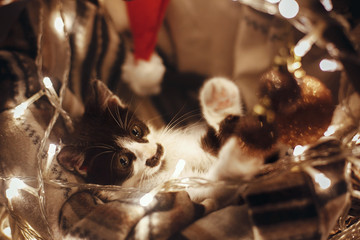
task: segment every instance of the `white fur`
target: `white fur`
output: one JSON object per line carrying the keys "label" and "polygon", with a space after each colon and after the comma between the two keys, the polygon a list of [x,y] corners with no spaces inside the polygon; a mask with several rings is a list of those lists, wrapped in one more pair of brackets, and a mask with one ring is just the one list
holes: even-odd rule
{"label": "white fur", "polygon": [[129,179],[125,181],[122,185],[125,187],[131,187],[135,186],[140,182],[141,182],[143,178],[147,178],[150,177],[158,171],[161,165],[162,164],[156,165],[158,166],[152,167],[146,166],[146,160],[152,157],[156,154],[157,148],[156,142],[150,141],[147,143],[140,143],[133,141],[124,141],[120,138],[118,141],[120,145],[129,150],[136,156],[136,159],[133,163],[133,169],[134,175]]}
{"label": "white fur", "polygon": [[[215,157],[204,151],[201,146],[201,138],[206,132],[206,125],[196,124],[187,128],[174,130],[165,128],[160,130],[150,129],[150,133],[147,137],[150,143],[125,143],[121,140],[121,144],[133,152],[138,158],[134,163],[134,176],[130,179],[124,182],[124,186],[129,187],[138,187],[145,191],[149,191],[170,179],[175,169],[177,163],[179,159],[184,159],[186,163],[184,169],[178,178],[191,177],[202,177],[211,180],[224,180],[249,179],[257,173],[262,163],[262,159],[250,156],[244,153],[239,143],[239,139],[235,137],[230,138],[221,149],[218,158]],[[221,121],[230,114],[237,115],[242,114],[240,93],[235,84],[229,80],[222,78],[213,78],[206,82],[200,93],[200,99],[205,118],[217,131]],[[144,164],[146,160],[154,155],[156,151],[156,143],[160,143],[164,148],[164,154],[159,165],[152,168]],[[215,194],[207,189],[188,189],[191,198],[196,201]]]}
{"label": "white fur", "polygon": [[[215,161],[215,157],[211,156],[200,147],[200,142],[201,136],[205,133],[206,129],[203,125],[195,125],[185,129],[169,130],[165,129],[157,130],[151,129],[148,137],[149,143],[127,143],[122,142],[123,146],[132,151],[139,159],[133,162],[134,166],[134,176],[125,181],[122,185],[126,187],[138,187],[144,191],[148,191],[170,179],[171,176],[175,170],[178,159],[184,159],[186,164],[184,169],[181,173],[179,177],[204,177],[204,175]],[[156,151],[156,143],[160,143],[164,149],[164,153],[159,165],[155,167],[150,167],[145,165],[146,160],[154,155]]]}
{"label": "white fur", "polygon": [[226,116],[231,115],[242,115],[243,111],[241,105],[241,101],[240,92],[238,88],[234,82],[225,78],[221,77],[216,77],[210,79],[205,83],[200,92],[200,102],[204,116],[208,123],[217,130],[219,130],[219,124]]}
{"label": "white fur", "polygon": [[143,59],[135,60],[135,59],[133,54],[129,52],[126,57],[125,62],[122,67],[122,76],[124,81],[128,83],[131,88],[136,94],[141,95],[145,95],[156,94],[160,92],[162,79],[165,72],[165,68],[163,64],[162,60],[158,55],[154,53],[151,57],[149,61],[141,60]]}
{"label": "white fur", "polygon": [[225,144],[222,148],[219,154],[219,161],[217,161],[217,165],[212,168],[207,177],[214,180],[230,180],[239,179],[250,180],[259,170],[263,163],[262,159],[258,157],[250,156],[247,154],[245,154],[240,146],[239,141],[236,137],[231,137]]}

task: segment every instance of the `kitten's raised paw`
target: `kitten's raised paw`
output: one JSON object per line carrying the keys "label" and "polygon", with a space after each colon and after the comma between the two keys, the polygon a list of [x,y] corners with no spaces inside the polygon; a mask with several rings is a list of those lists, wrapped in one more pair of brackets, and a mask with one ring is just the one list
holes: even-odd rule
{"label": "kitten's raised paw", "polygon": [[219,123],[229,115],[241,115],[242,113],[240,93],[238,88],[235,83],[225,78],[219,77],[215,77],[217,78],[212,78],[205,83],[200,91],[200,101],[203,113],[205,118],[209,124],[217,130],[219,127]]}

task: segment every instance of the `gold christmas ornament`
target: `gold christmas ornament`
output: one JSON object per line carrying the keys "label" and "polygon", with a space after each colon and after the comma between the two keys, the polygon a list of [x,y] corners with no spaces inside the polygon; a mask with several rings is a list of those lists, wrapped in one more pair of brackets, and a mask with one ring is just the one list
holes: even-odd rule
{"label": "gold christmas ornament", "polygon": [[274,68],[264,73],[260,79],[259,90],[259,96],[262,102],[266,101],[267,97],[271,102],[271,108],[276,112],[280,107],[280,109],[291,105],[300,98],[301,90],[296,80],[287,70],[282,67],[277,68],[279,69]]}
{"label": "gold christmas ornament", "polygon": [[301,91],[301,96],[292,104],[279,108],[276,112],[276,121],[279,137],[279,141],[292,146],[309,144],[314,142],[320,138],[326,130],[330,124],[335,106],[332,97],[330,90],[318,79],[312,76],[306,75],[301,80],[299,84]]}

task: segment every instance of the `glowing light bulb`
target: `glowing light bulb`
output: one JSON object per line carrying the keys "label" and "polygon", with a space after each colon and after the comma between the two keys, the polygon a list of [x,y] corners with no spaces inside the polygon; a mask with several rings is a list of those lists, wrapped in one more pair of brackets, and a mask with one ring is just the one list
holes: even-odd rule
{"label": "glowing light bulb", "polygon": [[[161,190],[162,186],[163,185],[159,185],[148,193],[144,195],[144,196],[140,198],[140,202],[139,202],[141,206],[146,207],[152,202],[156,194]],[[174,172],[171,176],[170,179],[175,178],[177,178],[183,170],[185,166],[186,162],[184,159],[179,159],[176,165]]]}
{"label": "glowing light bulb", "polygon": [[43,78],[43,82],[45,86],[45,87],[51,89],[49,88],[53,88],[53,85],[49,77],[45,77]]}
{"label": "glowing light bulb", "polygon": [[280,2],[280,0],[265,0],[268,2],[274,4]]}
{"label": "glowing light bulb", "polygon": [[289,19],[293,18],[297,15],[299,11],[299,7],[298,3],[294,0],[281,0],[278,6],[279,11],[282,16]]}
{"label": "glowing light bulb", "polygon": [[10,200],[15,197],[18,197],[19,195],[19,191],[20,189],[24,189],[26,187],[25,183],[21,180],[17,178],[12,178],[9,183],[9,187],[6,191],[6,195],[9,200]]}
{"label": "glowing light bulb", "polygon": [[295,55],[300,56],[298,57],[303,57],[311,48],[312,47],[312,43],[307,39],[301,39],[296,45],[294,48],[294,51]]}
{"label": "glowing light bulb", "polygon": [[185,166],[186,163],[184,159],[179,159],[175,168],[174,174],[173,172],[171,179],[172,178],[177,178],[183,170]]}
{"label": "glowing light bulb", "polygon": [[302,154],[303,154],[303,152],[308,148],[306,147],[301,145],[297,145],[297,147],[296,145],[293,151],[293,156],[298,156]]}
{"label": "glowing light bulb", "polygon": [[331,180],[328,178],[322,173],[318,173],[316,174],[315,175],[315,182],[319,184],[320,188],[324,190],[330,187],[331,185]]}
{"label": "glowing light bulb", "polygon": [[352,139],[351,141],[356,143],[354,144],[357,144],[360,140],[360,135],[358,132]]}
{"label": "glowing light bulb", "polygon": [[319,66],[322,71],[331,72],[337,71],[342,69],[341,65],[338,61],[331,59],[324,59],[320,61]]}
{"label": "glowing light bulb", "polygon": [[47,156],[46,172],[49,169],[51,164],[56,152],[57,146],[58,145],[53,144],[49,144],[49,148],[47,154],[48,158]]}
{"label": "glowing light bulb", "polygon": [[16,107],[15,107],[13,116],[14,118],[18,118],[22,116],[25,112],[25,111],[28,107],[28,102],[24,102],[22,103]]}
{"label": "glowing light bulb", "polygon": [[140,204],[141,206],[146,207],[153,201],[155,195],[153,195],[155,194],[151,192],[146,194],[140,199]]}
{"label": "glowing light bulb", "polygon": [[58,33],[63,33],[64,29],[64,23],[61,17],[59,16],[58,15],[55,19],[54,23],[54,27]]}
{"label": "glowing light bulb", "polygon": [[11,229],[8,225],[7,227],[5,227],[2,231],[7,237],[11,239],[12,238]]}
{"label": "glowing light bulb", "polygon": [[335,133],[336,127],[334,126],[329,126],[327,130],[324,132],[324,136],[330,136]]}
{"label": "glowing light bulb", "polygon": [[320,0],[320,1],[324,7],[327,11],[331,11],[333,9],[333,5],[331,0]]}

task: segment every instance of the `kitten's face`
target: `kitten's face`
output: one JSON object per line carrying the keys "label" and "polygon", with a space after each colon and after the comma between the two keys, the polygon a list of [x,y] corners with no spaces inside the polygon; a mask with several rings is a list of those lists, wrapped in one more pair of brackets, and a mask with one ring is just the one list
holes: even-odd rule
{"label": "kitten's face", "polygon": [[162,145],[155,140],[151,131],[145,123],[140,120],[120,101],[118,97],[111,93],[101,82],[98,81],[93,83],[93,91],[90,98],[87,103],[85,113],[76,130],[75,141],[73,144],[65,146],[58,155],[58,161],[62,166],[83,176],[87,182],[101,184],[112,184],[121,185],[129,187],[136,186],[142,181],[152,177],[161,170],[164,164],[164,149]]}

